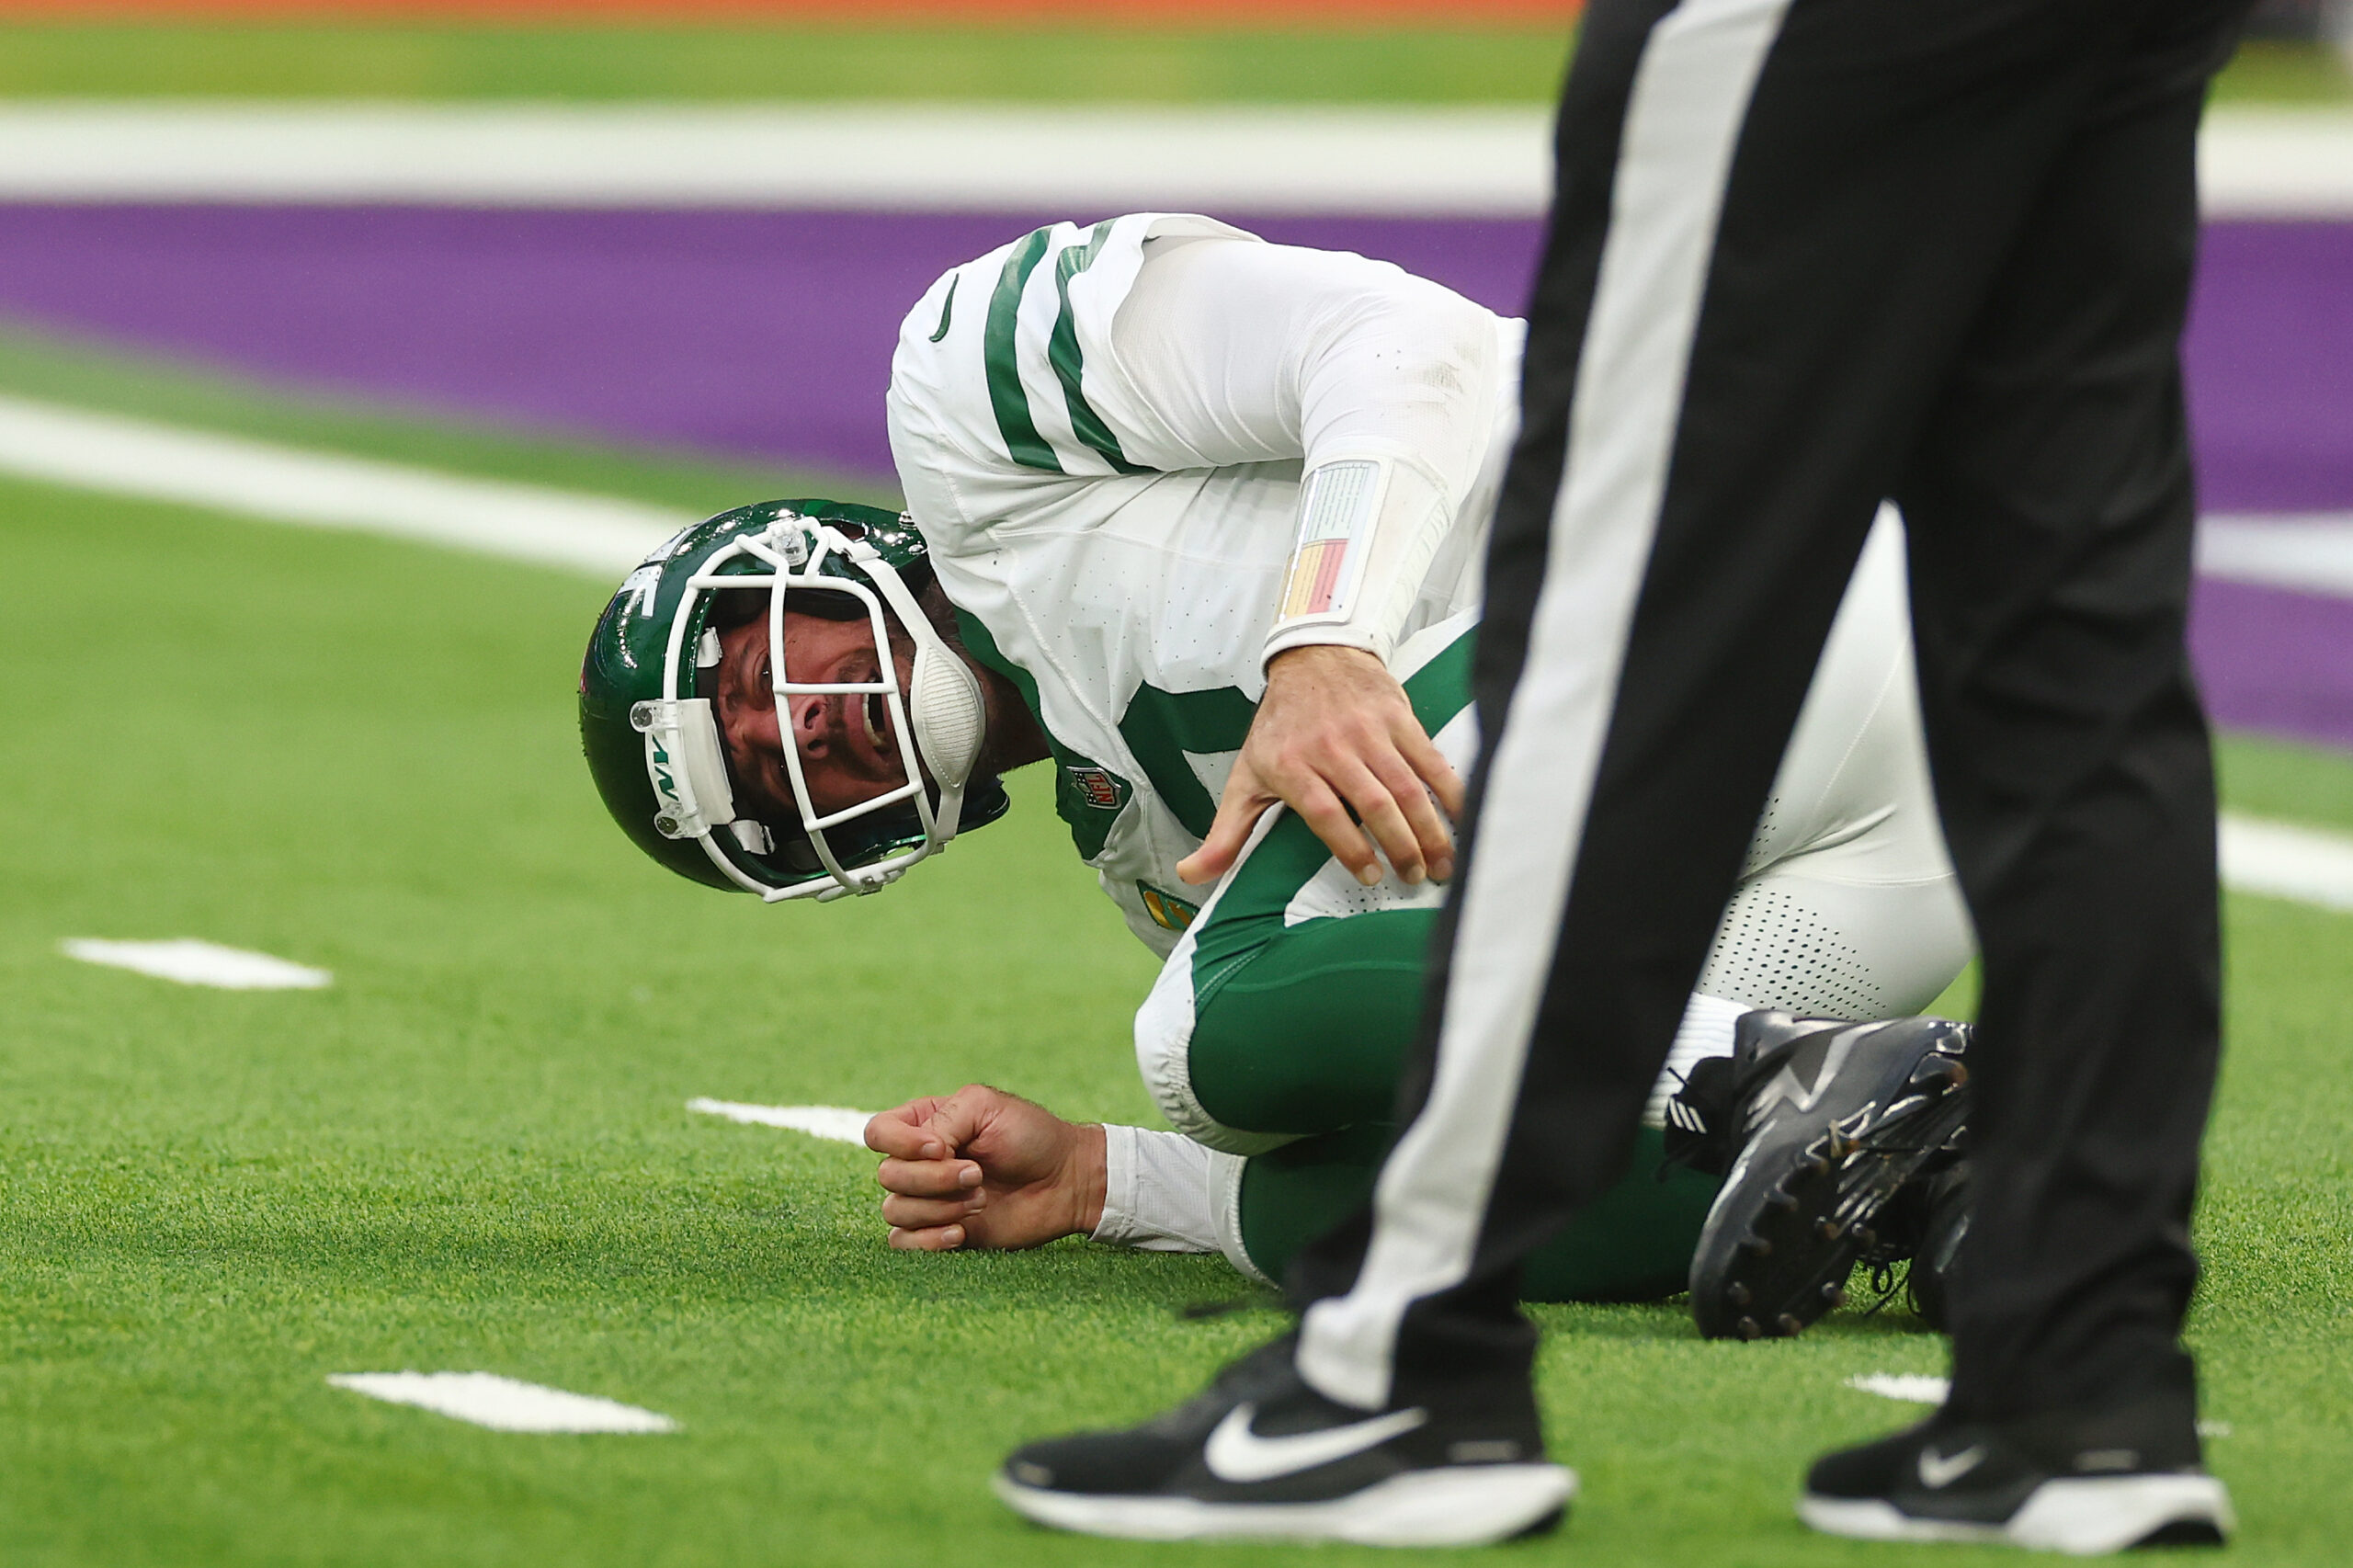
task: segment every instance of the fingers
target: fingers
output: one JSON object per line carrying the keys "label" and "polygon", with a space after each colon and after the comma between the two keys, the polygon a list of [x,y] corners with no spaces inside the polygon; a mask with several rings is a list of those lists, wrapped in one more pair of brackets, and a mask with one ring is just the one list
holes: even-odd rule
{"label": "fingers", "polygon": [[1393,752],[1368,758],[1347,793],[1365,828],[1399,877],[1411,886],[1428,879],[1446,880],[1452,872],[1453,846],[1448,825],[1423,780],[1405,756]]}
{"label": "fingers", "polygon": [[[1360,884],[1370,887],[1378,883],[1385,874],[1372,843],[1339,795],[1321,777],[1311,777],[1293,788],[1285,800]],[[1365,790],[1367,804],[1371,805],[1374,790]]]}
{"label": "fingers", "polygon": [[967,1197],[949,1199],[923,1199],[904,1197],[894,1194],[885,1199],[881,1206],[882,1218],[893,1228],[918,1229],[961,1225],[984,1205],[983,1195],[976,1192]]}
{"label": "fingers", "polygon": [[1191,886],[1212,882],[1224,875],[1234,864],[1263,806],[1246,812],[1227,804],[1222,805],[1208,837],[1195,852],[1178,862],[1176,868],[1178,877]]}
{"label": "fingers", "polygon": [[968,1237],[963,1220],[983,1206],[983,1168],[973,1161],[950,1158],[955,1144],[938,1130],[942,1124],[952,1128],[960,1119],[951,1102],[957,1097],[926,1096],[872,1117],[865,1131],[868,1147],[887,1156],[878,1167],[876,1179],[888,1194],[881,1207],[892,1247],[903,1250],[944,1251],[962,1246]]}
{"label": "fingers", "polygon": [[[1421,842],[1396,799],[1368,771],[1357,784],[1351,802],[1364,829],[1358,837],[1370,837],[1380,848],[1401,881],[1411,886],[1425,882],[1428,875]],[[1376,861],[1370,875],[1351,865],[1359,881],[1369,886],[1381,881],[1381,869]]]}
{"label": "fingers", "polygon": [[938,1096],[926,1096],[879,1113],[869,1120],[864,1132],[865,1145],[874,1152],[904,1159],[938,1159],[952,1152],[929,1124],[942,1102]]}
{"label": "fingers", "polygon": [[985,1206],[983,1168],[975,1163],[958,1160],[908,1160],[895,1157],[885,1159],[877,1171],[877,1182],[887,1190],[881,1212],[889,1229],[889,1244],[898,1250],[946,1251],[965,1245],[969,1234],[966,1221]]}
{"label": "fingers", "polygon": [[1212,882],[1226,873],[1237,860],[1260,816],[1276,802],[1274,795],[1260,787],[1245,758],[1238,760],[1228,780],[1209,835],[1195,852],[1179,861],[1176,869],[1180,879],[1191,886]]}
{"label": "fingers", "polygon": [[1405,727],[1395,738],[1401,754],[1422,786],[1437,796],[1437,803],[1449,822],[1460,822],[1467,805],[1467,789],[1461,778],[1431,739],[1415,724]]}
{"label": "fingers", "polygon": [[1347,647],[1311,645],[1288,650],[1268,663],[1268,687],[1232,773],[1209,837],[1177,869],[1188,882],[1209,881],[1232,870],[1263,812],[1278,801],[1292,808],[1358,881],[1372,887],[1392,870],[1408,886],[1453,875],[1454,847],[1448,819],[1466,803],[1461,780],[1422,727],[1401,687],[1373,654]]}
{"label": "fingers", "polygon": [[887,1192],[922,1198],[949,1198],[971,1192],[983,1185],[983,1170],[976,1162],[956,1160],[912,1161],[893,1157],[885,1159],[877,1171],[876,1180]]}
{"label": "fingers", "polygon": [[1004,1108],[1010,1097],[984,1084],[968,1084],[953,1095],[930,1101],[931,1112],[924,1123],[925,1130],[945,1145],[942,1153],[962,1150]]}

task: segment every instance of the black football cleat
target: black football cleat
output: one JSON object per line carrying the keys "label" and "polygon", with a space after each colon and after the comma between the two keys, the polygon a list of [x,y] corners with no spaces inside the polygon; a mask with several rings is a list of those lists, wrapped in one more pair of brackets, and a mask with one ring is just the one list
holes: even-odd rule
{"label": "black football cleat", "polygon": [[1912,1248],[1904,1288],[1914,1312],[1928,1326],[1940,1332],[1948,1331],[1954,1272],[1970,1221],[1971,1165],[1964,1156],[1915,1182],[1923,1217],[1920,1236]]}
{"label": "black football cleat", "polygon": [[1326,1400],[1297,1377],[1289,1335],[1229,1367],[1203,1394],[1144,1425],[1126,1431],[1088,1433],[1027,1445],[1009,1456],[994,1484],[1005,1504],[1039,1524],[1088,1534],[1146,1540],[1245,1538],[1400,1546],[1477,1545],[1543,1531],[1558,1523],[1576,1485],[1573,1471],[1546,1460],[1531,1394],[1510,1410],[1483,1409],[1456,1419],[1419,1406],[1369,1412]]}
{"label": "black football cleat", "polygon": [[2203,1470],[2190,1397],[2171,1392],[2099,1414],[2061,1413],[2004,1422],[1970,1422],[1941,1412],[1926,1423],[1868,1445],[1825,1456],[1812,1467],[1797,1508],[1803,1522],[1826,1533],[1880,1540],[1992,1542],[2085,1555],[2109,1553],[2139,1547],[2223,1545],[2234,1524],[2226,1488]]}
{"label": "black football cleat", "polygon": [[[1722,1105],[1707,1134],[1734,1152],[1695,1250],[1689,1278],[1693,1315],[1703,1336],[1753,1338],[1796,1335],[1845,1299],[1845,1283],[1857,1262],[1881,1245],[1874,1222],[1904,1187],[1933,1164],[1944,1162],[1966,1115],[1968,1025],[1931,1017],[1857,1024],[1757,1011],[1739,1019],[1730,1065],[1714,1074],[1713,1096]],[[1701,1119],[1688,1103],[1679,1109],[1685,1120]]]}

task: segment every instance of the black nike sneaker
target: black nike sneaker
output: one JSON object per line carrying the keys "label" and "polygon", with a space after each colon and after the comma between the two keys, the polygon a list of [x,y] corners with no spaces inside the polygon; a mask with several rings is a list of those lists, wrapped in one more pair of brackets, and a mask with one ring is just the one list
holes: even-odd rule
{"label": "black nike sneaker", "polygon": [[1970,1422],[1941,1413],[1926,1423],[1865,1446],[1828,1455],[1813,1465],[1797,1508],[1805,1524],[1827,1533],[1884,1540],[1998,1542],[2078,1554],[2103,1554],[2137,1547],[2222,1545],[2235,1526],[2226,1489],[2203,1469],[2191,1398],[2171,1392],[2099,1413],[2060,1413],[1999,1423]]}
{"label": "black nike sneaker", "polygon": [[1416,1406],[1369,1412],[1328,1400],[1302,1382],[1292,1365],[1295,1336],[1286,1336],[1227,1368],[1203,1394],[1144,1425],[1126,1431],[1086,1433],[1030,1444],[1011,1454],[994,1482],[1000,1499],[1040,1525],[1097,1535],[1154,1540],[1234,1537],[1410,1546],[1478,1545],[1549,1529],[1558,1523],[1576,1485],[1574,1472],[1545,1459],[1532,1392],[1513,1408],[1456,1417]]}
{"label": "black nike sneaker", "polygon": [[1904,1185],[1949,1153],[1966,1115],[1968,1025],[1930,1017],[1858,1024],[1755,1011],[1737,1021],[1733,1057],[1708,1078],[1697,1073],[1667,1113],[1686,1149],[1711,1140],[1735,1152],[1694,1251],[1689,1279],[1693,1314],[1703,1336],[1753,1338],[1795,1335],[1845,1299],[1845,1283],[1855,1264],[1881,1244],[1874,1222]]}

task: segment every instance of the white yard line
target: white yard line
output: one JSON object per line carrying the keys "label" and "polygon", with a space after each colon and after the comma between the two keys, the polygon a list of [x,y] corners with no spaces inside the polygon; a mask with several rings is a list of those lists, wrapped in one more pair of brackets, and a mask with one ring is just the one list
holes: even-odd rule
{"label": "white yard line", "polygon": [[[360,459],[0,395],[0,472],[106,493],[191,505],[299,525],[371,532],[590,573],[613,582],[691,517],[633,502]],[[2201,543],[2201,562],[2219,575],[2353,597],[2353,515],[2209,518]],[[2233,817],[2223,824],[2222,870],[2235,889],[2353,910],[2353,838]]]}
{"label": "white yard line", "polygon": [[[1131,210],[1537,217],[1549,200],[1551,109],[1540,106],[1430,108],[1264,107],[1076,108],[868,104],[745,106],[83,101],[0,104],[0,200],[379,201],[570,207],[827,207],[928,210],[1050,210],[1079,217]],[[2209,212],[2230,216],[2353,217],[2353,116],[2340,111],[2223,108],[2209,114],[2200,165]]]}
{"label": "white yard line", "polygon": [[2314,514],[2258,516],[2211,515],[2200,519],[2197,546],[2197,568],[2202,575],[2253,585],[2353,598],[2353,512]]}
{"label": "white yard line", "polygon": [[[301,525],[373,532],[617,577],[691,517],[644,504],[517,483],[480,479],[0,394],[0,472],[108,493],[200,506]],[[2199,566],[2208,576],[2353,598],[2353,512],[2272,516],[2216,515],[2201,520]]]}
{"label": "white yard line", "polygon": [[677,1423],[665,1415],[601,1397],[580,1394],[483,1372],[404,1372],[330,1374],[327,1382],[381,1401],[419,1407],[459,1420],[501,1431],[536,1433],[661,1433],[677,1430]]}
{"label": "white yard line", "polygon": [[145,499],[199,506],[286,523],[381,534],[592,573],[616,581],[656,544],[693,518],[639,503],[294,448],[0,394],[0,471],[44,482]]}
{"label": "white yard line", "polygon": [[2220,822],[2220,858],[2223,882],[2234,891],[2300,902],[2353,913],[2353,836],[2225,813]]}
{"label": "white yard line", "polygon": [[1051,210],[1079,215],[1152,207],[1518,216],[1540,212],[1548,176],[1547,113],[1540,108],[1055,108],[855,104],[815,106],[310,104],[27,102],[0,107],[0,196],[17,199],[376,201],[604,208],[835,208],[943,210]]}
{"label": "white yard line", "polygon": [[864,1147],[864,1128],[874,1113],[834,1106],[767,1106],[697,1097],[687,1102],[687,1109],[745,1123],[793,1130],[824,1139]]}
{"label": "white yard line", "polygon": [[333,983],[330,971],[301,965],[266,953],[231,948],[192,938],[137,941],[73,938],[60,944],[65,955],[94,964],[123,969],[180,983],[236,990],[270,989],[320,989]]}
{"label": "white yard line", "polygon": [[2340,109],[2224,107],[2209,109],[2200,150],[2200,204],[2209,218],[2353,218],[2353,115]]}

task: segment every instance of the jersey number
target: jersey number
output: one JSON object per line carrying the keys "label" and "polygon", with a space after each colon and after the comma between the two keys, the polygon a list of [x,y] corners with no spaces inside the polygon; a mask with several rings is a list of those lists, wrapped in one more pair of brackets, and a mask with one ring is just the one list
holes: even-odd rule
{"label": "jersey number", "polygon": [[1256,705],[1237,687],[1176,693],[1143,685],[1138,687],[1119,724],[1120,733],[1164,803],[1192,836],[1207,838],[1218,807],[1188,759],[1188,755],[1214,755],[1240,750],[1256,711]]}

